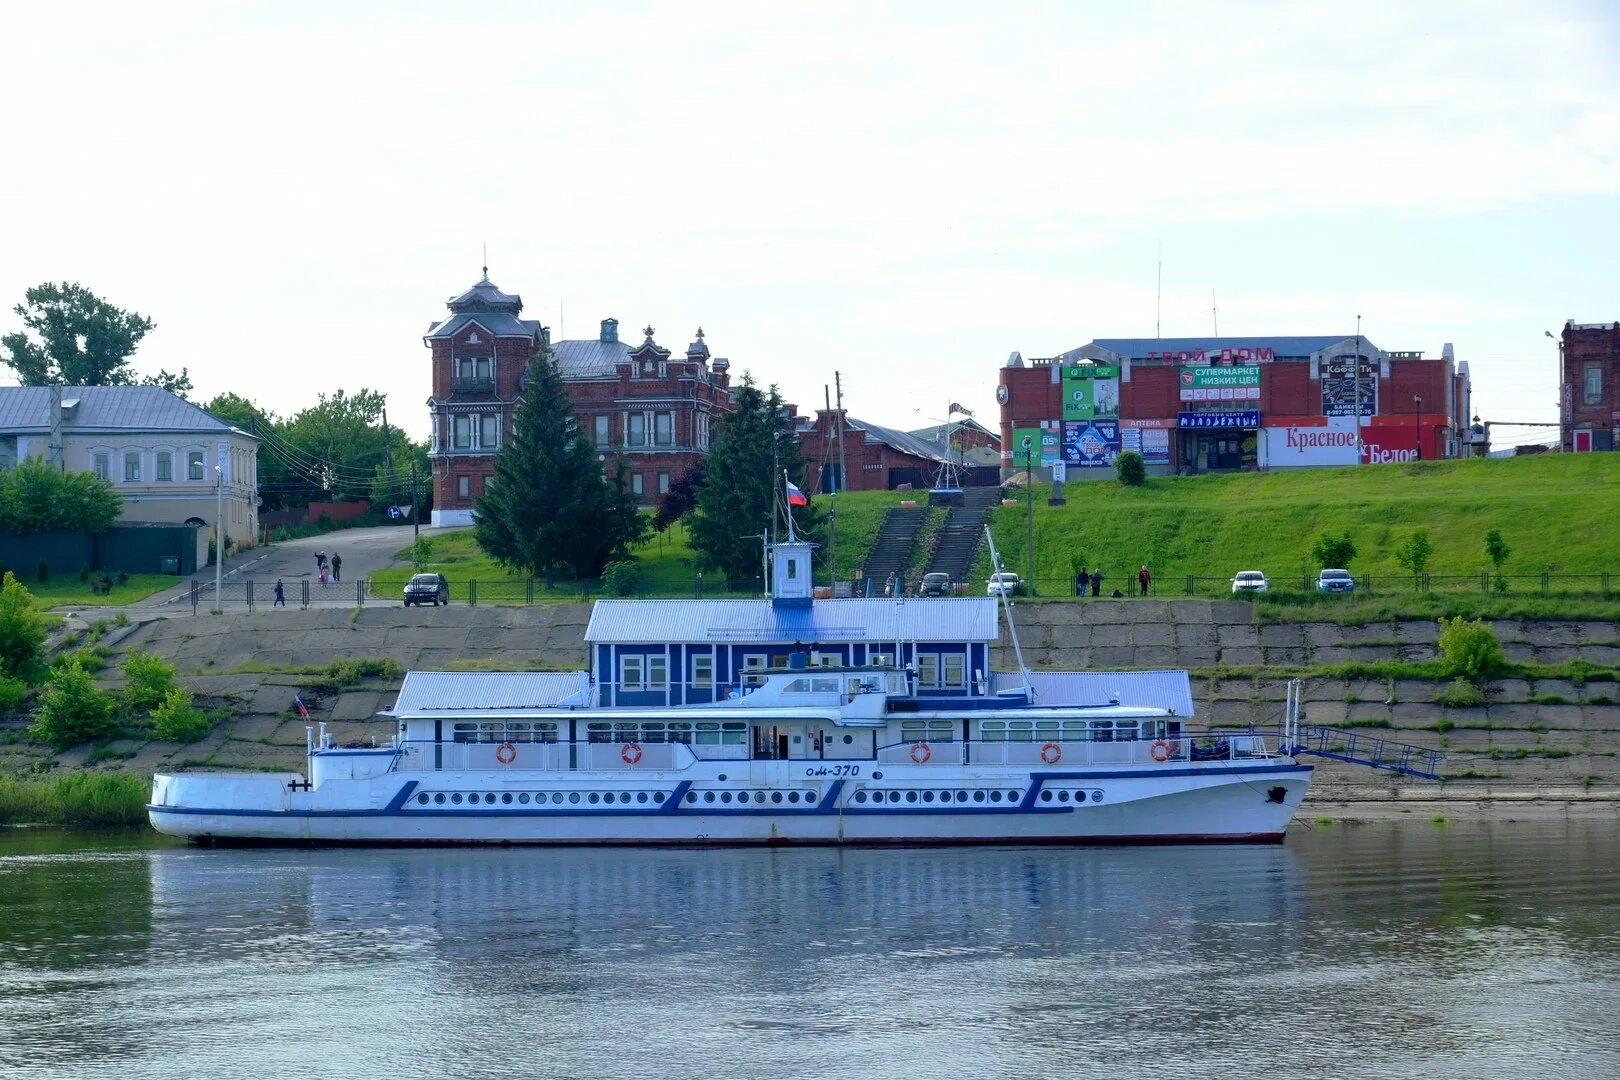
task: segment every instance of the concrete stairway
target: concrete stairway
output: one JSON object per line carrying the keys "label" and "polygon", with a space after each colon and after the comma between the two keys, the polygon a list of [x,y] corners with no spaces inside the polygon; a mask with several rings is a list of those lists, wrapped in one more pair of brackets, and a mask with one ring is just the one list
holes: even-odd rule
{"label": "concrete stairway", "polygon": [[1000,501],[1001,491],[999,487],[968,488],[964,494],[964,506],[953,508],[940,531],[939,538],[926,572],[930,573],[939,572],[948,574],[954,583],[964,582],[983,538],[983,526],[986,512]]}
{"label": "concrete stairway", "polygon": [[898,581],[903,581],[904,571],[919,530],[926,518],[926,509],[922,507],[896,507],[890,509],[880,526],[863,568],[864,577],[873,582],[873,596],[881,596],[892,575]]}

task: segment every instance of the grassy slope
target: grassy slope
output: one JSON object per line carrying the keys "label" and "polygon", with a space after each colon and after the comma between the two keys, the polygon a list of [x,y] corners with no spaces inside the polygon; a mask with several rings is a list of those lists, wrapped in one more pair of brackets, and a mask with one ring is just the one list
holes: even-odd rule
{"label": "grassy slope", "polygon": [[187,579],[169,575],[147,574],[131,574],[124,585],[115,584],[108,595],[93,594],[89,582],[80,582],[76,575],[54,575],[46,582],[28,579],[19,579],[36,599],[37,607],[46,608],[66,605],[103,607],[126,605],[145,598],[157,592],[184,584]]}
{"label": "grassy slope", "polygon": [[[1589,454],[1150,479],[1143,488],[1126,488],[1111,480],[1066,485],[1067,506],[1045,506],[1046,486],[1036,485],[1035,519],[1037,572],[1046,593],[1068,579],[1071,554],[1103,568],[1111,590],[1145,562],[1164,585],[1180,587],[1186,574],[1227,579],[1239,569],[1263,569],[1275,588],[1299,590],[1301,574],[1317,569],[1308,565],[1306,552],[1316,534],[1350,532],[1359,551],[1351,571],[1372,574],[1393,589],[1409,580],[1394,558],[1397,547],[1416,529],[1427,528],[1434,547],[1430,574],[1475,574],[1489,564],[1482,547],[1485,531],[1497,527],[1513,551],[1505,570],[1510,574],[1615,572],[1620,587],[1620,454]],[[1008,568],[1024,569],[1025,507],[996,508],[991,517],[997,542]]]}

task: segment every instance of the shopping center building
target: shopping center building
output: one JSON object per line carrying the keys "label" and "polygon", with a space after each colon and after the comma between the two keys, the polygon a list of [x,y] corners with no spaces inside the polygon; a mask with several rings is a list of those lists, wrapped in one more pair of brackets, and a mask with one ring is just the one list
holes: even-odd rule
{"label": "shopping center building", "polygon": [[1124,449],[1141,452],[1151,473],[1165,474],[1429,460],[1462,456],[1472,398],[1467,363],[1457,363],[1449,343],[1438,358],[1379,349],[1365,337],[1307,336],[1153,339],[1099,339],[1048,359],[1027,360],[1014,351],[1001,370],[998,389],[1004,474],[1031,469],[1042,478],[1082,479],[1110,475],[1114,457]]}

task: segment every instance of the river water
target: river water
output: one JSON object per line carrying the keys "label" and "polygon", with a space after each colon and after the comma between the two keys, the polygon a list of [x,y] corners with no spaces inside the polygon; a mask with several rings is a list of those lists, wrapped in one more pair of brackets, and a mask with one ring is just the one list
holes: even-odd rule
{"label": "river water", "polygon": [[11,1077],[865,1077],[1620,1077],[1620,831],[1615,822],[1442,825],[1420,822],[1295,827],[1285,845],[1116,849],[714,850],[210,850],[176,846],[144,833],[113,837],[33,829],[0,830],[0,1076]]}

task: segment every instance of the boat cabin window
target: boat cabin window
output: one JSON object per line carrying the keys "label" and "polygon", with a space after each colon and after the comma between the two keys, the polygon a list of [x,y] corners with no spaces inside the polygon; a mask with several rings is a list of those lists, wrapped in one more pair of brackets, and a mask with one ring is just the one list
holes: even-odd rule
{"label": "boat cabin window", "polygon": [[872,667],[889,667],[893,666],[893,654],[883,653],[869,653],[867,664]]}
{"label": "boat cabin window", "polygon": [[796,678],[782,688],[784,693],[816,693],[837,694],[839,687],[838,679],[834,677],[817,677],[813,678]]}
{"label": "boat cabin window", "polygon": [[960,689],[965,687],[965,658],[959,654],[944,654],[941,659],[942,677],[943,685],[950,689]]}
{"label": "boat cabin window", "polygon": [[706,655],[693,656],[692,663],[691,686],[695,689],[709,689],[713,687],[714,665],[714,657]]}
{"label": "boat cabin window", "polygon": [[901,726],[902,740],[908,742],[926,741],[933,742],[944,742],[954,740],[956,726],[953,721],[946,719],[920,720],[903,720]]}
{"label": "boat cabin window", "polygon": [[647,688],[651,690],[662,690],[666,688],[668,681],[668,658],[660,655],[647,656]]}
{"label": "boat cabin window", "polygon": [[935,653],[918,653],[917,658],[917,685],[921,688],[936,688],[939,684],[939,655]]}
{"label": "boat cabin window", "polygon": [[620,675],[619,680],[621,688],[627,690],[639,690],[644,688],[645,682],[645,674],[644,657],[638,653],[633,655],[620,655]]}
{"label": "boat cabin window", "polygon": [[742,671],[741,684],[745,687],[760,686],[764,681],[763,672],[766,666],[766,657],[761,654],[747,654],[742,657]]}
{"label": "boat cabin window", "polygon": [[452,740],[459,743],[498,743],[502,742],[553,743],[558,742],[558,725],[552,722],[504,721],[467,721],[454,723],[452,727]]}
{"label": "boat cabin window", "polygon": [[699,722],[694,725],[695,729],[695,744],[700,745],[744,745],[747,741],[747,725],[742,722]]}

